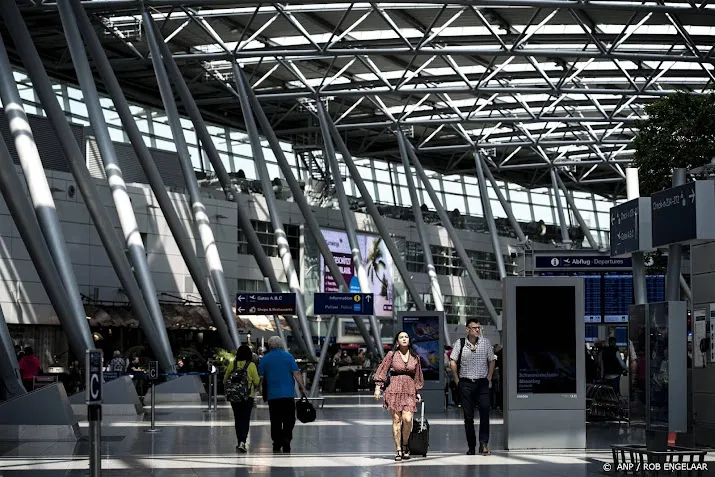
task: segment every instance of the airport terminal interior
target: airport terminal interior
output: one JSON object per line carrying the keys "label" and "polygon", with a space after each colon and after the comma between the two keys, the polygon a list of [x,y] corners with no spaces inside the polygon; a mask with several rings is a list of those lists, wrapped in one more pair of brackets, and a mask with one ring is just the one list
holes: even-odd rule
{"label": "airport terminal interior", "polygon": [[0,0],[0,476],[113,476],[420,477],[433,476],[715,476],[715,125],[715,7],[707,0],[512,0],[355,2],[222,0]]}

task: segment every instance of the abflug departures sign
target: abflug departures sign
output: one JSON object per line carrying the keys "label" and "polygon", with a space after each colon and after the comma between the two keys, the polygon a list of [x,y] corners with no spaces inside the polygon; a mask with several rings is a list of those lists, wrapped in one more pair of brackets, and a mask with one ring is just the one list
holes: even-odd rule
{"label": "abflug departures sign", "polygon": [[581,270],[598,269],[623,269],[632,267],[632,262],[630,258],[613,258],[603,255],[588,256],[566,255],[555,256],[551,255],[540,255],[535,257],[535,269],[540,270],[567,269]]}
{"label": "abflug departures sign", "polygon": [[[515,291],[517,374],[517,395],[534,394],[577,394],[577,362],[575,309],[576,303],[575,288],[568,286],[517,286]],[[539,303],[548,303],[548,307],[534,306]]]}

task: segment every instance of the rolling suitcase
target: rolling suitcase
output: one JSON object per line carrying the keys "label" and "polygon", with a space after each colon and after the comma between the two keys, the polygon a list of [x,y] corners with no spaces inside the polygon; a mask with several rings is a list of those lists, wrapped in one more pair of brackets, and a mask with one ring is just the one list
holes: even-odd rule
{"label": "rolling suitcase", "polygon": [[424,413],[424,401],[421,404],[421,417],[413,420],[413,426],[408,441],[408,449],[412,455],[421,455],[426,458],[429,445],[429,424]]}

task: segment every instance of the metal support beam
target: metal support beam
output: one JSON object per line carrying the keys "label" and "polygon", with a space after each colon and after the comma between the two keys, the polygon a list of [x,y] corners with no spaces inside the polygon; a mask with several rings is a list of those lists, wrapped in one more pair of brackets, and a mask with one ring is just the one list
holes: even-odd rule
{"label": "metal support beam", "polygon": [[75,17],[70,0],[59,0],[59,12],[68,46],[88,112],[89,119],[95,135],[116,210],[124,237],[124,241],[134,272],[134,276],[141,289],[145,306],[133,308],[152,349],[162,368],[170,372],[175,363],[152,277],[150,272],[145,249],[118,159],[108,129],[92,73]]}
{"label": "metal support beam", "polygon": [[[405,263],[398,251],[393,239],[386,226],[383,219],[362,179],[360,174],[348,149],[334,123],[329,118],[327,111],[324,111],[334,142],[344,161],[356,186],[359,190],[366,205],[367,210],[373,221],[388,250],[392,257],[394,263],[404,282],[407,289],[413,300],[418,311],[426,311],[425,306],[419,292],[411,279],[411,275],[407,268]],[[315,104],[319,108],[326,108],[320,100]]]}
{"label": "metal support beam", "polygon": [[[644,304],[648,303],[647,294],[647,290],[646,273],[644,260],[644,256],[642,252],[632,253],[632,272],[633,280],[634,304]],[[639,191],[638,168],[626,168],[626,182],[627,196],[628,200],[637,199],[640,195]]]}
{"label": "metal support beam", "polygon": [[[0,10],[19,54],[27,70],[35,90],[56,134],[64,154],[109,258],[117,274],[123,289],[135,310],[146,309],[141,292],[135,281],[124,253],[124,246],[117,236],[112,223],[83,160],[84,156],[75,140],[64,113],[58,104],[56,95],[22,17],[15,2],[0,2]],[[73,349],[77,356],[83,356],[86,350],[93,348],[93,343],[87,327],[86,315],[83,310],[82,316],[74,319],[83,321],[84,325],[76,323],[78,329],[68,328],[68,334],[72,340],[81,340],[84,346]],[[82,335],[75,337],[76,332]]]}
{"label": "metal support beam", "polygon": [[93,347],[90,330],[86,320],[86,314],[56,209],[54,201],[24,108],[2,38],[0,38],[0,95],[5,113],[24,175],[36,217],[64,289],[68,307],[71,311],[71,323],[63,323],[66,334],[77,334],[78,338],[73,340],[84,344],[72,346],[75,352],[82,350],[84,346]]}
{"label": "metal support beam", "polygon": [[196,255],[195,250],[190,238],[181,221],[168,194],[160,173],[145,143],[127,103],[126,99],[86,13],[80,6],[74,3],[74,9],[78,24],[96,67],[120,117],[125,132],[131,142],[140,164],[153,191],[160,208],[200,295],[212,319],[221,314],[206,280],[206,275]]}
{"label": "metal support beam", "polygon": [[591,248],[595,250],[599,250],[599,245],[594,239],[588,226],[585,222],[570,192],[564,184],[558,173],[555,173],[556,180],[564,195],[570,208],[574,215]]}
{"label": "metal support beam", "polygon": [[[312,235],[328,269],[342,292],[349,292],[349,287],[345,280],[323,235],[311,207],[305,198],[304,193],[294,175],[290,165],[281,147],[279,140],[272,127],[255,94],[251,88],[243,88],[244,83],[247,87],[249,84],[242,70],[237,68],[239,74],[243,76],[243,83],[238,83],[239,87],[245,90],[251,102],[252,110],[276,158],[279,167],[292,193],[294,201],[298,206],[305,220],[308,229]],[[374,347],[369,337],[369,333],[365,327],[361,317],[353,317],[369,350],[380,356],[385,355],[380,344]],[[359,327],[362,322],[364,327]]]}
{"label": "metal support beam", "polygon": [[[220,158],[203,119],[175,62],[156,25],[148,25],[149,27],[153,26],[166,69],[176,89],[179,93],[182,103],[187,111],[207,155],[212,163],[221,162]],[[221,310],[228,325],[230,334],[238,346],[240,342],[234,313],[231,305],[232,301],[224,279],[222,269],[218,269],[212,275],[217,295],[221,304]]]}
{"label": "metal support beam", "polygon": [[568,224],[566,221],[565,213],[560,196],[557,182],[555,169],[551,166],[550,170],[550,174],[552,185],[552,189],[556,205],[559,218],[559,223],[562,239],[562,243],[567,244],[571,244],[572,242],[569,235]]}
{"label": "metal support beam", "polygon": [[486,165],[478,150],[474,150],[474,156],[482,205],[484,214],[490,234],[500,280],[506,279],[506,271],[498,233],[491,206],[491,202],[488,194],[486,180],[484,172]]}
{"label": "metal support beam", "polygon": [[524,243],[526,242],[526,238],[517,219],[515,217],[510,203],[506,199],[499,187],[493,175],[488,166],[485,163],[484,172],[497,196],[500,202],[517,237],[520,242]]}
{"label": "metal support beam", "polygon": [[[147,11],[142,12],[144,22],[147,42],[151,51],[151,57],[165,111],[176,147],[181,169],[184,176],[188,191],[195,223],[205,252],[207,265],[216,289],[216,282],[223,282],[223,269],[206,209],[202,201],[197,179],[194,172],[175,101],[166,71],[163,64],[151,18]],[[211,317],[224,345],[229,349],[236,349],[240,342],[240,337],[231,335],[228,325],[220,315]],[[232,303],[221,303],[222,307],[231,307]]]}
{"label": "metal support beam", "polygon": [[51,303],[67,337],[70,348],[76,356],[81,356],[89,349],[93,349],[94,345],[86,318],[86,314],[81,322],[77,320],[68,301],[67,294],[56,268],[48,247],[42,237],[42,233],[35,216],[27,212],[32,209],[32,205],[24,189],[4,140],[0,134],[0,191],[8,208]]}
{"label": "metal support beam", "polygon": [[[323,138],[325,156],[328,162],[339,204],[340,210],[351,251],[353,266],[356,272],[360,288],[363,293],[372,293],[365,267],[364,258],[361,253],[357,235],[357,226],[355,222],[355,217],[351,209],[344,187],[334,146],[327,123],[328,119],[323,108],[318,108],[318,118]],[[377,348],[382,352],[379,323],[374,315],[369,317],[373,337]],[[359,319],[355,322],[364,327],[363,319]]]}
{"label": "metal support beam", "polygon": [[250,100],[244,91],[249,87],[243,83],[242,76],[237,72],[238,66],[233,62],[234,74],[236,82],[244,86],[239,88],[239,97],[242,111],[253,154],[254,163],[262,185],[262,189],[275,235],[279,254],[291,291],[297,294],[296,306],[298,318],[309,353],[310,358],[317,359],[314,347],[312,345],[312,333],[306,315],[304,298],[297,272],[295,268],[287,237],[283,228],[283,224],[277,204],[271,180],[264,156],[254,117],[251,112]]}
{"label": "metal support beam", "polygon": [[0,307],[0,385],[3,387],[0,390],[0,401],[5,400],[9,400],[27,394],[22,381],[21,376],[12,338],[9,331],[1,306]]}
{"label": "metal support beam", "polygon": [[[434,302],[436,311],[444,311],[443,297],[433,260],[429,238],[426,230],[423,216],[413,177],[413,172],[410,163],[408,150],[409,146],[403,131],[399,130],[397,132],[398,144],[400,151],[414,217],[414,224],[418,234],[423,251],[424,261],[430,281],[431,292]],[[452,342],[449,331],[449,327],[445,318],[444,323],[444,331],[447,344]]]}
{"label": "metal support beam", "polygon": [[[682,257],[682,245],[677,244],[668,246],[668,256],[666,278],[666,301],[679,301],[681,296],[680,293],[680,281]],[[686,169],[682,168],[678,168],[673,171],[672,182],[673,187],[686,184]]]}
{"label": "metal support beam", "polygon": [[483,301],[490,317],[495,325],[499,322],[499,318],[490,298],[483,286],[482,282],[475,269],[469,256],[438,197],[436,192],[432,186],[426,173],[416,155],[414,148],[409,147],[408,151],[412,164],[415,168],[439,216],[443,226],[446,230],[466,270],[480,297]]}
{"label": "metal support beam", "polygon": [[331,316],[324,341],[316,369],[313,384],[309,392],[309,397],[317,397],[319,393],[320,383],[323,368],[326,360],[329,359],[328,350],[330,343],[330,339],[336,328],[337,316]]}
{"label": "metal support beam", "polygon": [[686,296],[690,302],[692,307],[693,299],[692,291],[690,288],[685,278],[681,273],[680,276],[680,286],[683,292]]}

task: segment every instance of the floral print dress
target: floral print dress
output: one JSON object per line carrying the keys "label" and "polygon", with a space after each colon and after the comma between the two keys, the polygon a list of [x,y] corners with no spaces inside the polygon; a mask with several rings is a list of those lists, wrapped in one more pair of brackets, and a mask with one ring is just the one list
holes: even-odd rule
{"label": "floral print dress", "polygon": [[416,412],[417,393],[423,388],[424,382],[420,360],[410,354],[406,364],[399,351],[390,351],[379,366],[376,372],[374,380],[383,387],[389,370],[391,374],[389,386],[384,391],[384,402],[383,407],[392,412]]}

